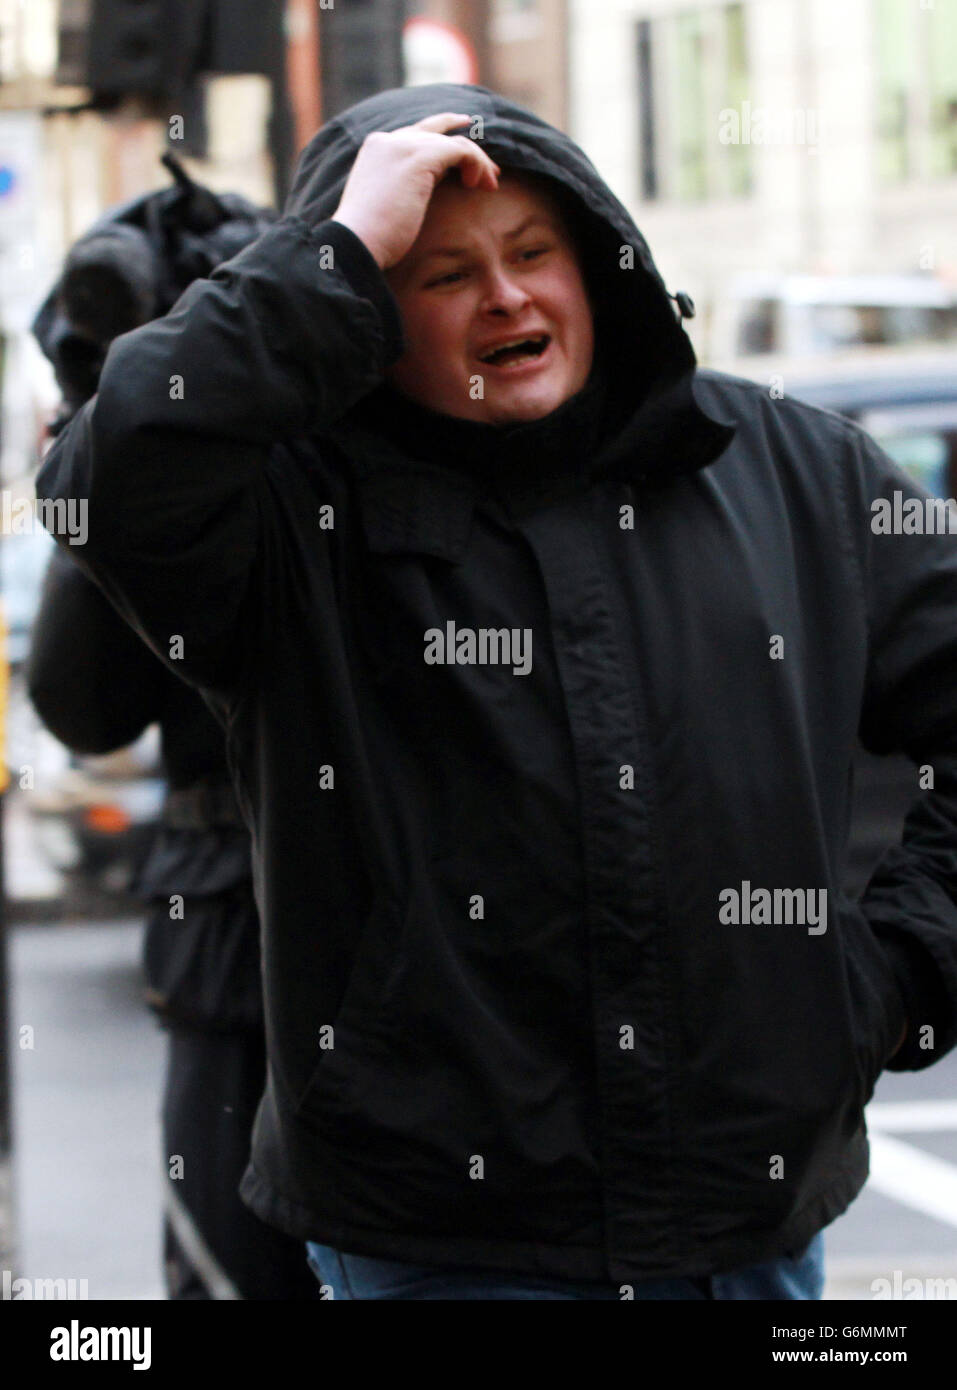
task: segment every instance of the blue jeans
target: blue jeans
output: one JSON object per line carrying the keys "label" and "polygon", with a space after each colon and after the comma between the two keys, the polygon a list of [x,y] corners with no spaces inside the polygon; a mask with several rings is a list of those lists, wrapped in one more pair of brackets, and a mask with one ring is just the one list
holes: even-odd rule
{"label": "blue jeans", "polygon": [[695,1278],[642,1279],[629,1285],[569,1281],[514,1273],[416,1265],[341,1252],[330,1247],[308,1241],[306,1259],[323,1288],[323,1296],[334,1299],[375,1300],[573,1300],[580,1299],[623,1300],[631,1288],[635,1300],[820,1300],[824,1283],[824,1237],[819,1232],[803,1251],[727,1274]]}

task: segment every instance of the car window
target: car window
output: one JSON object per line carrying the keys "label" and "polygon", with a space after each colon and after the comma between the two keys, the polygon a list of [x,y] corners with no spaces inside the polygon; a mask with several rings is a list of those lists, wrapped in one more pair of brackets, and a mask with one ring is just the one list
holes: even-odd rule
{"label": "car window", "polygon": [[15,664],[23,660],[27,652],[29,633],[38,604],[43,580],[55,542],[46,530],[38,525],[34,530],[4,535],[0,549],[0,582],[8,631],[8,659]]}
{"label": "car window", "polygon": [[905,472],[934,495],[943,498],[954,497],[957,492],[957,401],[878,410],[864,413],[860,423]]}
{"label": "car window", "polygon": [[810,335],[815,351],[825,352],[856,345],[900,345],[918,343],[951,343],[957,340],[957,307],[949,306],[858,304],[818,304],[809,306]]}
{"label": "car window", "polygon": [[917,433],[877,437],[877,441],[904,471],[938,497],[946,497],[949,493],[949,478],[948,473],[949,451],[947,439],[940,435],[932,433]]}

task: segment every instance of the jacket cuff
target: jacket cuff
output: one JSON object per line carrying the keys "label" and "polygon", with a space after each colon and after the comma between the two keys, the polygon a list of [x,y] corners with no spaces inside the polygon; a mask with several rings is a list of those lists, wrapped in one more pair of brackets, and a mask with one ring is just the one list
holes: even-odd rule
{"label": "jacket cuff", "polygon": [[311,235],[332,248],[335,263],[358,296],[371,302],[378,311],[383,324],[386,357],[390,363],[401,355],[404,345],[401,316],[395,299],[378,264],[365,244],[351,229],[333,219],[328,219],[309,229]]}
{"label": "jacket cuff", "polygon": [[929,1065],[938,1056],[934,1049],[920,1046],[922,1026],[931,1025],[934,1038],[944,1035],[950,1010],[948,997],[933,962],[924,948],[908,934],[886,927],[877,931],[878,938],[895,976],[905,1009],[908,1028],[907,1036],[899,1051],[885,1063],[885,1069],[893,1071],[915,1070]]}

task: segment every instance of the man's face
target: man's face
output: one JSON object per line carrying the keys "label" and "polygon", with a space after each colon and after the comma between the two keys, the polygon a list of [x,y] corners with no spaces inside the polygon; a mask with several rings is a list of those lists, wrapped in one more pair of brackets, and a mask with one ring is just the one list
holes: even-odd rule
{"label": "man's face", "polygon": [[498,190],[466,190],[455,175],[440,184],[432,196],[422,229],[408,254],[385,274],[402,316],[407,350],[387,374],[395,389],[435,412],[496,425],[535,420],[547,415],[583,388],[590,372],[594,346],[592,314],[573,241],[551,199],[517,175],[502,174]]}

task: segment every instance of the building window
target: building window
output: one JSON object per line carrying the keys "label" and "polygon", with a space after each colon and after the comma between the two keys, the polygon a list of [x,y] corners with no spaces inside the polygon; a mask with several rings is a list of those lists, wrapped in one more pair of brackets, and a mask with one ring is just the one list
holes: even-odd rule
{"label": "building window", "polygon": [[706,95],[706,84],[702,79],[706,69],[705,17],[701,11],[674,15],[673,60],[673,79],[670,92],[674,106],[674,153],[677,158],[675,192],[681,199],[697,199],[706,197],[708,184],[707,157],[708,129]]}
{"label": "building window", "polygon": [[[748,87],[747,40],[744,5],[734,4],[724,9],[725,41],[725,70],[724,77],[728,107],[740,112],[747,97]],[[735,196],[745,196],[751,193],[753,187],[750,144],[738,142],[724,146],[726,153],[727,191]]]}
{"label": "building window", "polygon": [[916,86],[916,68],[910,7],[901,5],[898,0],[877,0],[877,108],[879,163],[880,174],[885,181],[897,181],[905,178],[912,172],[909,148],[910,107],[911,95]]}
{"label": "building window", "polygon": [[543,19],[538,0],[492,0],[490,15],[490,35],[494,43],[520,42],[540,39],[543,31]]}
{"label": "building window", "polygon": [[645,198],[665,197],[686,201],[749,195],[752,190],[751,145],[747,139],[720,140],[720,114],[732,109],[743,116],[748,87],[748,61],[745,5],[738,3],[687,10],[637,22],[637,84],[638,88],[640,169],[639,185]]}
{"label": "building window", "polygon": [[655,199],[658,194],[657,150],[657,135],[655,121],[655,97],[652,58],[652,27],[649,21],[640,21],[637,27],[637,44],[639,123],[639,185],[643,199]]}
{"label": "building window", "polygon": [[878,165],[882,181],[892,183],[913,179],[943,177],[957,173],[957,9],[945,0],[933,0],[928,4],[902,5],[899,0],[874,0]]}
{"label": "building window", "polygon": [[929,56],[930,128],[930,174],[938,177],[957,173],[957,10],[952,3],[941,3],[925,12],[930,32]]}

